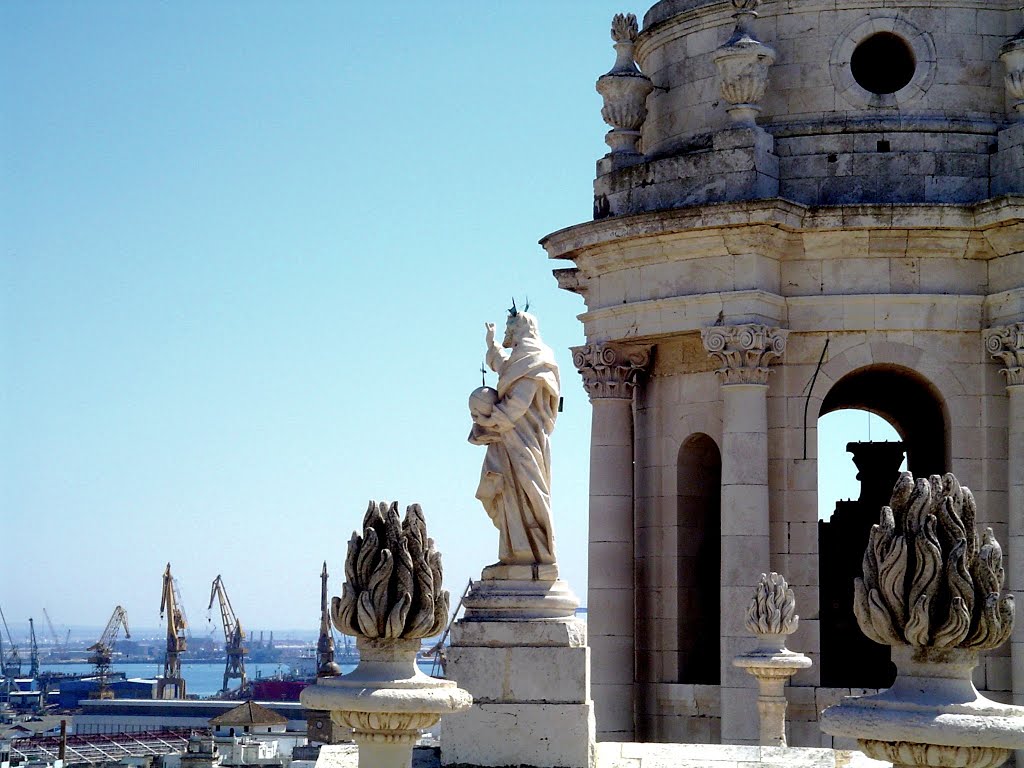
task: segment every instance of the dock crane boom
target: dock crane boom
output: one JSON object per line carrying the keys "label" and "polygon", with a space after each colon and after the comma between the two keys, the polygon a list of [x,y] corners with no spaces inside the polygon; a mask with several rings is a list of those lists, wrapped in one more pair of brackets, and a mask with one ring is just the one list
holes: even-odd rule
{"label": "dock crane boom", "polygon": [[0,610],[0,620],[3,624],[4,631],[6,635],[9,649],[5,654],[2,649],[2,639],[0,639],[0,674],[9,677],[18,677],[21,673],[21,659],[19,651],[10,634],[9,629],[1,607]]}
{"label": "dock crane boom", "polygon": [[243,646],[245,635],[240,622],[234,612],[222,580],[221,575],[217,575],[212,584],[208,609],[212,609],[214,599],[218,599],[225,639],[226,666],[223,678],[222,691],[227,692],[229,679],[240,678],[240,688],[245,689],[247,680],[245,670],[244,657],[248,649]]}
{"label": "dock crane boom", "polygon": [[62,647],[59,637],[55,630],[50,617],[46,609],[43,608],[44,617],[54,644],[54,652],[57,654],[63,654],[64,650]]}
{"label": "dock crane boom", "polygon": [[161,618],[166,617],[167,624],[166,633],[166,651],[163,676],[157,680],[157,697],[163,699],[167,688],[171,688],[175,691],[173,698],[184,699],[186,695],[186,683],[181,674],[180,657],[187,647],[186,636],[187,623],[182,607],[176,584],[171,572],[170,563],[167,564],[163,577],[163,584],[160,611]]}
{"label": "dock crane boom", "polygon": [[33,678],[37,677],[39,673],[39,658],[38,647],[34,627],[33,618],[29,617],[30,639],[30,667],[29,676]]}
{"label": "dock crane boom", "polygon": [[99,681],[99,688],[96,697],[100,699],[114,698],[108,687],[107,682],[111,665],[114,645],[120,628],[124,628],[126,639],[131,637],[125,609],[117,604],[99,640],[87,649],[91,654],[88,660],[95,668],[95,673]]}

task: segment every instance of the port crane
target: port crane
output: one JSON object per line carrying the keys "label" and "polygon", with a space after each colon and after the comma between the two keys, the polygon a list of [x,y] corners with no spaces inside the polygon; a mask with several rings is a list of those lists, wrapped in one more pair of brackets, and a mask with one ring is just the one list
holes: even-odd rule
{"label": "port crane", "polygon": [[244,690],[247,682],[244,659],[248,649],[243,646],[245,633],[232,607],[220,574],[212,582],[208,611],[212,608],[215,598],[218,600],[225,639],[226,664],[223,679],[222,692],[228,691],[228,680],[235,678],[240,679],[240,689]]}
{"label": "port crane", "polygon": [[43,607],[43,612],[45,620],[54,644],[54,653],[58,655],[63,655],[63,649],[58,636],[55,630],[47,610]]}
{"label": "port crane", "polygon": [[30,639],[30,654],[29,658],[30,664],[29,676],[33,678],[37,677],[39,673],[39,658],[38,647],[34,627],[33,618],[29,617]]}
{"label": "port crane", "polygon": [[9,650],[5,653],[2,647],[2,637],[0,637],[0,674],[6,677],[11,678],[20,676],[21,672],[21,658],[17,647],[14,643],[9,631],[7,623],[3,613],[2,608],[0,608],[0,616],[7,639]]}
{"label": "port crane", "polygon": [[95,674],[99,682],[99,688],[94,698],[105,699],[113,698],[113,693],[108,689],[107,682],[111,665],[114,645],[120,628],[124,628],[126,639],[131,637],[125,609],[117,604],[99,640],[87,649],[91,654],[87,660],[95,666]]}
{"label": "port crane", "polygon": [[171,573],[170,563],[168,561],[163,577],[163,584],[160,611],[161,618],[166,617],[166,651],[163,676],[157,680],[157,698],[163,699],[168,688],[173,689],[173,698],[184,699],[186,695],[186,683],[181,674],[180,657],[187,647],[186,636],[187,623],[176,583]]}

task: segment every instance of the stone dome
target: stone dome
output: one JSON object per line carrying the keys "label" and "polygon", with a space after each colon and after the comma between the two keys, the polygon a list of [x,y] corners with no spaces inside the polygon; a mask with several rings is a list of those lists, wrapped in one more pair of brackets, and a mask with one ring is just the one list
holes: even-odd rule
{"label": "stone dome", "polygon": [[[652,84],[635,156],[611,156],[598,166],[598,214],[636,213],[698,203],[777,196],[808,205],[864,203],[973,202],[1019,190],[1024,169],[1018,131],[1001,137],[999,132],[1022,113],[1009,78],[1007,46],[1024,21],[1016,0],[946,0],[939,2],[872,0],[844,4],[829,0],[765,0],[663,0],[647,11],[635,43],[635,60]],[[760,135],[721,135],[737,126],[723,80],[748,78],[760,69],[762,93],[752,105]],[[718,60],[741,31],[765,52],[759,62],[741,53],[731,73],[726,73]]]}

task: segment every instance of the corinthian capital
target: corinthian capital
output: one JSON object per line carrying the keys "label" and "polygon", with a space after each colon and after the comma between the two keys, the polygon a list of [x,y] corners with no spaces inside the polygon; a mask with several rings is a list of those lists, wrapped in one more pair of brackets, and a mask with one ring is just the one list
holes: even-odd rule
{"label": "corinthian capital", "polygon": [[717,371],[723,384],[757,384],[766,385],[770,370],[768,366],[783,354],[788,330],[753,324],[733,326],[713,326],[701,330],[702,341],[708,353],[723,364]]}
{"label": "corinthian capital", "polygon": [[598,399],[630,399],[638,378],[646,369],[649,364],[651,347],[647,345],[609,343],[600,343],[571,348],[574,365],[582,376],[584,386],[591,400]]}
{"label": "corinthian capital", "polygon": [[1017,323],[1006,326],[998,326],[987,329],[984,334],[985,347],[988,353],[994,358],[1002,362],[1005,367],[1001,368],[1000,372],[1004,374],[1007,386],[1024,385],[1024,323]]}

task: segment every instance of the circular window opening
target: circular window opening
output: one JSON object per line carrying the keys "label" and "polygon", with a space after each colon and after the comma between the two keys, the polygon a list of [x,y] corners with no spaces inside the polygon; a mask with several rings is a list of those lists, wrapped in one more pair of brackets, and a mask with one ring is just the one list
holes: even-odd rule
{"label": "circular window opening", "polygon": [[857,83],[869,92],[880,95],[895,93],[907,85],[914,76],[916,65],[914,55],[908,44],[901,37],[889,32],[878,32],[863,40],[853,52],[850,63],[852,74]]}

